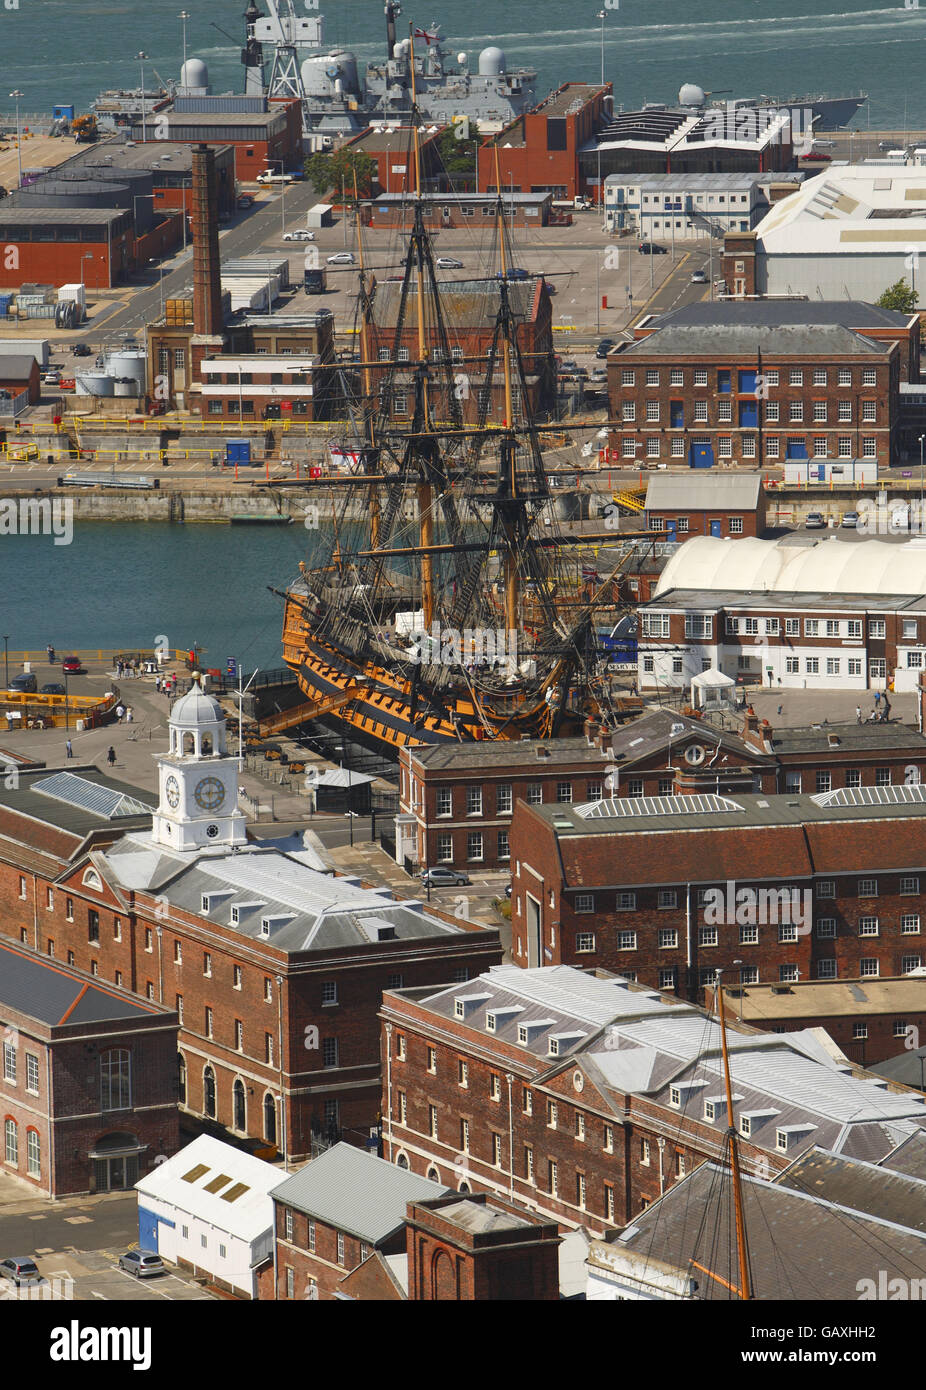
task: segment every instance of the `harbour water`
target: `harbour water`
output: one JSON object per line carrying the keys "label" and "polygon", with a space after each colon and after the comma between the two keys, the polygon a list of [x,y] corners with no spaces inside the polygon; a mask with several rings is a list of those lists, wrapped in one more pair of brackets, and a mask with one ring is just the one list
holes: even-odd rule
{"label": "harbour water", "polygon": [[239,657],[246,669],[279,665],[282,603],[266,586],[282,587],[297,574],[298,560],[311,557],[311,538],[302,527],[173,526],[165,524],[76,524],[72,545],[55,547],[48,536],[5,536],[0,539],[0,573],[3,577],[0,621],[11,651],[42,648],[49,642],[62,654],[73,648],[152,646],[162,633],[171,647],[203,646],[207,666],[224,667],[227,656]]}
{"label": "harbour water", "polygon": [[[926,91],[920,79],[926,36],[926,1],[872,5],[872,0],[847,0],[837,12],[833,0],[704,0],[695,8],[686,0],[618,0],[605,0],[605,74],[614,83],[617,104],[673,100],[682,81],[692,81],[715,93],[790,95],[871,93],[872,128],[926,127]],[[23,90],[22,111],[47,111],[56,102],[73,102],[81,109],[103,88],[139,84],[138,50],[146,52],[145,77],[177,77],[182,57],[180,11],[135,0],[19,0],[17,9],[0,8],[7,88]],[[466,52],[473,63],[481,46],[500,43],[510,60],[538,67],[538,92],[566,79],[597,81],[601,68],[600,0],[575,8],[556,0],[408,0],[400,24],[441,22],[449,53]],[[187,23],[187,51],[207,61],[214,91],[241,91],[242,6],[235,0],[202,0]],[[383,56],[384,28],[382,0],[319,0],[316,7],[326,18],[326,46],[350,46],[362,61]],[[855,124],[865,124],[869,117],[862,111]]]}

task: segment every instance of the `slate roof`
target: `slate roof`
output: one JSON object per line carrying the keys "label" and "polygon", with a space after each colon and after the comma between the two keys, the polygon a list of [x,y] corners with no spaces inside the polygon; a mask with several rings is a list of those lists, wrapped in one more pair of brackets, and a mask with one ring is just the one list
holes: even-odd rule
{"label": "slate roof", "polygon": [[841,325],[850,329],[877,328],[895,328],[905,330],[910,320],[910,315],[861,301],[847,299],[830,301],[774,300],[697,302],[660,314],[647,325],[652,328],[702,326],[725,328],[730,325],[750,325],[770,328],[797,325]]}
{"label": "slate roof", "polygon": [[[763,1300],[858,1301],[861,1279],[872,1279],[876,1288],[880,1270],[890,1278],[921,1279],[926,1273],[926,1239],[921,1233],[819,1198],[747,1176],[743,1181],[743,1202],[754,1297]],[[594,1243],[589,1258],[594,1265],[598,1248],[618,1260],[623,1249],[645,1259],[662,1261],[697,1281],[697,1300],[729,1300],[732,1292],[720,1282],[690,1267],[692,1258],[736,1287],[739,1281],[728,1173],[708,1161],[637,1216],[613,1241]]]}
{"label": "slate roof", "polygon": [[622,363],[637,357],[673,355],[680,357],[703,357],[709,361],[730,353],[743,355],[755,362],[759,350],[765,357],[822,355],[833,357],[849,355],[887,356],[892,349],[892,343],[874,341],[837,323],[768,325],[740,323],[709,325],[670,323],[653,331],[644,338],[619,348],[613,359]]}
{"label": "slate roof", "polygon": [[[696,742],[706,747],[710,756],[719,743],[721,752],[732,752],[746,763],[759,766],[771,762],[770,756],[747,744],[737,735],[721,730],[704,720],[693,719],[673,711],[655,710],[619,728],[612,736],[611,749],[622,770],[669,748],[670,740],[673,748],[681,751],[687,743]],[[682,730],[672,734],[673,727],[677,730],[682,725]]]}
{"label": "slate roof", "polygon": [[831,1153],[815,1146],[774,1179],[777,1184],[922,1232],[926,1231],[926,1180],[863,1161]]}
{"label": "slate roof", "polygon": [[151,1017],[160,1010],[93,982],[92,976],[86,976],[60,963],[0,942],[0,1009],[14,1010],[52,1027],[92,1023],[110,1020],[128,1020]]}
{"label": "slate roof", "polygon": [[32,354],[0,354],[0,379],[6,380],[25,381],[29,379],[36,364],[36,360]]}
{"label": "slate roof", "polygon": [[[459,927],[433,915],[417,900],[394,900],[389,889],[364,889],[356,879],[318,872],[298,856],[282,853],[272,843],[265,848],[259,841],[237,852],[202,853],[192,858],[153,844],[149,836],[126,836],[101,855],[103,870],[126,888],[162,894],[170,906],[234,930],[247,939],[267,939],[275,948],[289,952],[334,949],[391,940],[408,941],[458,936],[462,941],[491,940],[495,929]],[[269,920],[269,936],[262,929],[262,920]],[[203,897],[210,898],[208,909],[202,910]]]}
{"label": "slate roof", "polygon": [[409,750],[411,758],[430,770],[445,769],[454,771],[465,768],[479,770],[495,765],[504,766],[511,765],[540,771],[554,767],[560,763],[585,762],[600,764],[604,755],[597,746],[590,746],[586,737],[578,736],[550,741],[533,739],[479,744],[432,744],[413,747]]}
{"label": "slate roof", "polygon": [[450,1189],[340,1141],[273,1189],[269,1195],[278,1203],[296,1209],[325,1224],[355,1236],[369,1245],[378,1246],[405,1224],[408,1203],[446,1195]]}
{"label": "slate roof", "polygon": [[926,1180],[926,1131],[917,1130],[880,1161],[879,1166]]}
{"label": "slate roof", "polygon": [[[498,312],[500,300],[500,283],[494,278],[469,280],[452,280],[443,283],[441,297],[442,306],[451,340],[454,330],[473,328],[492,329]],[[396,281],[377,282],[373,306],[373,315],[376,326],[380,328],[395,327],[401,300],[402,284]],[[521,321],[535,318],[539,302],[540,276],[526,280],[508,280],[508,296],[513,314]],[[415,286],[411,285],[406,304],[406,324],[414,323],[417,303]]]}

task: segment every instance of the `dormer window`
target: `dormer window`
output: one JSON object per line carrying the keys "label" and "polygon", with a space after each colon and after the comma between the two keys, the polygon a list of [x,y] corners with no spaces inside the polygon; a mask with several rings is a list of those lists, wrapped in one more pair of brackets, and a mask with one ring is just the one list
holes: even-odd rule
{"label": "dormer window", "polygon": [[102,882],[99,874],[94,868],[88,868],[84,874],[82,879],[82,883],[87,886],[100,890],[102,889]]}

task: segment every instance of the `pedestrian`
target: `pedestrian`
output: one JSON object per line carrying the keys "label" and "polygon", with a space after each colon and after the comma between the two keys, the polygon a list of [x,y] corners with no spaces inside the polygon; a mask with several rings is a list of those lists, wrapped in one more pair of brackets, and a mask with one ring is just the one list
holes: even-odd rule
{"label": "pedestrian", "polygon": [[875,703],[876,707],[880,706],[881,695],[879,691],[876,690],[874,696]]}
{"label": "pedestrian", "polygon": [[161,689],[161,680],[160,676],[156,676],[155,687],[156,693],[160,693]]}
{"label": "pedestrian", "polygon": [[110,766],[114,766],[116,761],[116,755],[114,747],[110,746],[107,753],[107,759]]}
{"label": "pedestrian", "polygon": [[885,722],[889,721],[890,717],[890,711],[891,707],[886,691],[885,693],[883,702],[884,718]]}
{"label": "pedestrian", "polygon": [[133,722],[133,712],[131,707],[126,708],[125,722],[128,723]]}
{"label": "pedestrian", "polygon": [[862,724],[862,713],[860,705],[857,705],[856,710],[856,718],[857,724]]}
{"label": "pedestrian", "polygon": [[50,665],[55,665],[55,650],[53,646],[49,644],[46,649],[48,660]]}
{"label": "pedestrian", "polygon": [[73,753],[72,744],[70,738],[66,742],[66,755],[67,759],[73,758]]}
{"label": "pedestrian", "polygon": [[120,723],[122,722],[125,711],[125,707],[120,703],[116,708],[116,712],[117,718]]}

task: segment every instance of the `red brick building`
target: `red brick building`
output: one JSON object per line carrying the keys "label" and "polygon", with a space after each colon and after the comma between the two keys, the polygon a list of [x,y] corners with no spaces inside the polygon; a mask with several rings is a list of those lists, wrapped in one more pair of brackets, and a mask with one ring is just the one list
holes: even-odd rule
{"label": "red brick building", "polygon": [[926,782],[926,737],[911,726],[895,723],[877,723],[775,728],[746,707],[740,732],[720,728],[705,719],[697,719],[671,711],[655,710],[616,731],[597,736],[600,745],[610,749],[614,764],[604,778],[610,794],[639,798],[701,792],[825,793],[842,788],[897,786],[917,780]]}
{"label": "red brick building", "polygon": [[[594,1236],[621,1227],[705,1159],[721,1157],[727,1126],[718,1026],[699,1009],[599,972],[564,969],[524,970],[508,966],[491,970],[460,990],[386,992],[383,1004],[384,1158],[468,1194],[484,1192],[519,1203],[565,1227],[584,1227]],[[733,1022],[728,1031],[743,1170],[771,1177],[814,1143],[877,1160],[923,1125],[921,1098],[878,1088],[870,1076],[848,1074],[809,1037],[760,1033]]]}
{"label": "red brick building", "polygon": [[582,736],[557,740],[528,740],[470,748],[464,745],[419,745],[400,748],[400,814],[397,818],[397,860],[408,859],[423,868],[446,863],[461,868],[510,868],[509,834],[515,803],[520,799],[532,805],[579,802],[602,797],[609,754]]}
{"label": "red brick building", "polygon": [[[823,1028],[850,1061],[869,1068],[905,1052],[915,1051],[921,1038],[926,1038],[926,974],[884,978],[844,979],[837,981],[803,981],[784,984],[738,985],[733,971],[724,990],[727,1014],[755,1027],[785,1034],[810,1027]],[[711,1005],[714,989],[707,990],[707,1005]],[[923,1076],[917,1075],[913,1084],[922,1084]]]}
{"label": "red brick building", "polygon": [[894,458],[900,415],[900,381],[918,379],[919,326],[908,316],[851,301],[825,303],[794,301],[700,303],[646,320],[636,331],[635,340],[613,350],[608,359],[611,457],[703,467],[740,464],[754,468],[791,459],[870,460],[885,468]]}
{"label": "red brick building", "polygon": [[[497,352],[491,385],[487,384],[488,363],[499,309],[500,292],[497,280],[446,280],[441,295],[446,335],[443,339],[428,313],[426,331],[430,361],[441,370],[449,362],[453,394],[466,420],[474,420],[485,409],[487,422],[501,424],[505,414],[504,380]],[[403,285],[398,281],[385,281],[375,287],[370,353],[380,362],[396,364],[394,369],[376,367],[372,372],[378,391],[390,390],[392,418],[406,421],[414,411],[413,366],[418,359],[417,291],[414,285],[409,286],[401,332],[398,325]],[[534,416],[551,411],[555,400],[556,378],[552,332],[552,309],[549,288],[541,276],[508,283],[508,298],[516,319],[517,342],[524,368],[526,390]],[[513,404],[519,419],[523,408],[516,381]],[[446,378],[437,370],[435,380],[445,384]]]}
{"label": "red brick building", "polygon": [[24,392],[28,394],[29,405],[38,403],[41,393],[40,371],[37,360],[31,355],[5,354],[0,354],[0,392],[15,397]]}
{"label": "red brick building", "polygon": [[[373,195],[399,193],[407,196],[415,191],[415,166],[411,125],[382,124],[370,127],[345,142],[344,148],[367,155],[374,161]],[[426,189],[443,172],[437,143],[447,126],[436,130],[419,132],[419,155],[421,170],[422,188]]]}
{"label": "red brick building", "polygon": [[134,269],[134,224],[131,211],[118,208],[58,208],[5,206],[0,218],[0,238],[9,249],[0,266],[0,287],[17,289],[25,282],[62,284],[83,282],[89,289],[110,288]]}
{"label": "red brick building", "polygon": [[3,1112],[3,1171],[23,1179],[41,1193],[54,1197],[128,1189],[162,1157],[168,1157],[180,1148],[175,1064],[177,1033],[177,1014],[159,1005],[137,1001],[122,991],[100,985],[93,977],[44,958],[25,948],[2,943],[0,947],[0,1026],[3,1054],[0,1100]]}
{"label": "red brick building", "polygon": [[504,193],[548,192],[556,199],[570,199],[595,192],[591,180],[583,178],[580,168],[580,151],[604,125],[608,110],[606,103],[612,92],[611,84],[566,83],[554,91],[536,107],[520,116],[498,134],[489,138],[479,147],[477,169],[478,189],[495,194],[500,181]]}
{"label": "red brick building", "polygon": [[691,999],[714,980],[714,970],[740,962],[744,984],[906,975],[924,964],[923,919],[926,860],[921,843],[926,814],[926,788],[914,785],[841,789],[820,795],[701,794],[641,801],[623,796],[579,806],[531,807],[518,802],[512,824],[512,957],[520,965],[571,964],[603,968]]}
{"label": "red brick building", "polygon": [[766,528],[767,498],[761,474],[717,474],[700,472],[690,479],[659,473],[648,480],[643,523],[653,531],[664,532],[668,541],[703,535],[734,539],[760,536]]}
{"label": "red brick building", "polygon": [[18,788],[0,788],[0,899],[6,908],[0,933],[44,955],[64,960],[123,989],[176,1010],[180,1023],[179,1046],[170,1073],[179,1067],[181,1108],[204,1129],[270,1143],[291,1157],[309,1155],[315,1143],[376,1124],[380,1090],[377,1011],[384,988],[397,982],[433,985],[474,974],[502,956],[497,931],[321,873],[310,853],[265,842],[249,844],[237,803],[237,761],[225,752],[225,714],[196,687],[171,710],[171,752],[160,760],[161,799],[156,814],[129,789],[89,769],[20,771]]}
{"label": "red brick building", "polygon": [[146,122],[144,133],[141,124],[133,126],[131,137],[134,142],[170,142],[234,147],[235,177],[242,182],[255,181],[258,175],[268,169],[279,174],[281,162],[285,172],[303,168],[301,104],[298,99],[269,102],[262,98],[239,98],[249,109],[230,112],[222,109],[223,97],[176,98],[171,109]]}

